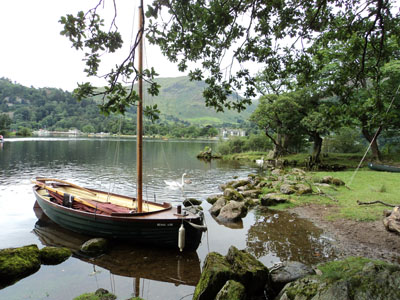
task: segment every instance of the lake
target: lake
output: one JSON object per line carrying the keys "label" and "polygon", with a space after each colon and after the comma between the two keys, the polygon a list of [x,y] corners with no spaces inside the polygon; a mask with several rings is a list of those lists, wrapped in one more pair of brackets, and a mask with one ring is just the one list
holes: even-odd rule
{"label": "lake", "polygon": [[[178,141],[144,140],[143,199],[169,201],[176,205],[186,198],[195,198],[203,201],[202,205],[208,230],[203,236],[202,243],[196,252],[182,253],[170,250],[128,245],[123,243],[115,244],[107,255],[94,259],[77,254],[61,264],[54,266],[42,265],[39,271],[0,291],[0,299],[72,299],[81,294],[103,288],[117,295],[119,300],[138,295],[145,299],[190,299],[200,275],[201,267],[208,252],[215,251],[225,255],[231,245],[247,250],[268,267],[286,260],[295,260],[311,264],[325,261],[335,256],[331,240],[310,222],[289,213],[263,209],[254,209],[239,223],[231,227],[218,224],[208,212],[211,205],[204,200],[210,195],[221,193],[217,186],[235,178],[246,178],[249,173],[261,172],[255,165],[241,164],[236,161],[214,160],[210,162],[199,160],[195,157],[205,146],[216,147],[216,143],[200,141]],[[19,139],[7,139],[0,147],[0,249],[35,244],[40,248],[47,246],[65,246],[75,251],[89,237],[69,232],[52,223],[38,220],[33,208],[35,200],[30,180],[36,176],[55,177],[88,187],[135,196],[136,186],[136,143],[133,139],[93,138],[23,138]],[[183,173],[187,173],[187,178],[193,183],[185,185],[184,192],[169,189],[163,180],[180,180]]]}

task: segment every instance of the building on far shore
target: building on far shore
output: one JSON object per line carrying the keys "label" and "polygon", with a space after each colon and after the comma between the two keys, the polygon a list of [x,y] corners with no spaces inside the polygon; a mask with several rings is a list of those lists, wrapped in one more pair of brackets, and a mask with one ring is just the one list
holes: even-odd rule
{"label": "building on far shore", "polygon": [[234,129],[225,128],[221,129],[221,134],[220,134],[223,139],[227,139],[230,137],[242,137],[246,136],[246,131],[241,129]]}

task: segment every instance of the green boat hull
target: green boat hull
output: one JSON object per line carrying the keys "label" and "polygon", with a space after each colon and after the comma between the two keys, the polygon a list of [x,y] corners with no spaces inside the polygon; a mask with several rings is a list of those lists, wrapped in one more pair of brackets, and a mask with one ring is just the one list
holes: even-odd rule
{"label": "green boat hull", "polygon": [[202,231],[189,224],[203,225],[203,218],[198,216],[190,219],[186,218],[164,218],[157,216],[154,218],[132,217],[122,217],[108,216],[79,211],[50,202],[42,198],[41,195],[34,190],[35,195],[37,202],[47,217],[60,226],[72,231],[83,234],[98,237],[102,237],[127,241],[133,244],[151,244],[163,247],[174,248],[178,249],[179,228],[183,223],[185,230],[185,250],[193,250],[197,249],[201,241]]}

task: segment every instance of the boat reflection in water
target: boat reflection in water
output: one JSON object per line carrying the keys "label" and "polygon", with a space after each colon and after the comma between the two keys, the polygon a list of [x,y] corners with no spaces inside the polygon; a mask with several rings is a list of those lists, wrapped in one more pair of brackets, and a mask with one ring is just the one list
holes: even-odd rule
{"label": "boat reflection in water", "polygon": [[91,258],[84,255],[80,251],[81,245],[92,237],[71,232],[61,227],[50,220],[35,207],[35,212],[39,219],[36,223],[33,231],[45,246],[60,246],[69,248],[73,252],[73,256],[81,260],[110,271],[111,274],[121,276],[134,278],[135,295],[139,297],[139,279],[146,279],[178,285],[196,286],[201,274],[200,261],[197,252],[193,251],[189,251],[180,253],[170,249],[156,249],[148,247],[137,247],[121,242],[114,243],[108,253],[95,258]]}

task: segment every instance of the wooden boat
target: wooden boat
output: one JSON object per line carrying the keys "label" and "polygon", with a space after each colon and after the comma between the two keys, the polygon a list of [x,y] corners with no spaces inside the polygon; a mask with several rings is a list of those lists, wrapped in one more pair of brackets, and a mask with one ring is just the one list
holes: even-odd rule
{"label": "wooden boat", "polygon": [[[205,229],[203,216],[201,212],[195,214],[179,207],[174,207],[169,203],[143,202],[142,195],[142,163],[143,149],[142,144],[143,132],[142,128],[143,102],[143,91],[142,76],[139,76],[139,100],[137,106],[137,197],[134,198],[91,189],[87,189],[65,181],[53,178],[38,178],[32,181],[36,184],[33,189],[38,203],[45,214],[53,221],[61,226],[73,231],[93,236],[128,240],[135,244],[154,244],[158,246],[164,246],[182,249],[197,249],[201,240],[202,233]],[[140,31],[138,50],[139,54],[139,64],[138,69],[140,75],[143,71],[142,65],[143,35],[143,0],[141,2],[139,17]]]}
{"label": "wooden boat", "polygon": [[368,166],[371,170],[379,171],[394,172],[400,172],[400,167],[393,166],[387,165],[377,164],[370,162],[369,161]]}
{"label": "wooden boat", "polygon": [[[134,244],[155,244],[159,246],[176,248],[180,245],[182,249],[195,250],[199,245],[204,227],[202,214],[195,214],[184,209],[179,212],[179,207],[174,207],[169,203],[159,203],[145,201],[141,212],[137,208],[137,199],[125,196],[100,191],[92,189],[85,189],[58,179],[44,178],[35,178],[34,192],[37,202],[47,217],[64,228],[80,233],[92,236],[126,240]],[[181,240],[178,239],[181,234]]]}

